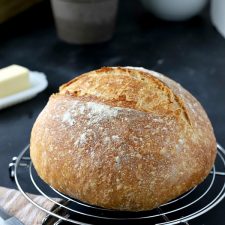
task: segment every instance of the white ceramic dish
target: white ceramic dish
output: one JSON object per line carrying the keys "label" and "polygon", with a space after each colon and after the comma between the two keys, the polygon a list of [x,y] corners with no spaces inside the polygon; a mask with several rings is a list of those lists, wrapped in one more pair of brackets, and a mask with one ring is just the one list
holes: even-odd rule
{"label": "white ceramic dish", "polygon": [[194,16],[198,14],[204,7],[206,4],[208,0],[141,0],[141,1],[147,10],[148,10],[157,16],[162,19],[173,21],[180,21],[189,19]]}
{"label": "white ceramic dish", "polygon": [[19,103],[23,102],[30,99],[34,97],[39,93],[43,91],[48,86],[48,82],[44,73],[34,71],[30,71],[29,77],[30,79],[31,87],[28,89],[18,93],[2,98],[0,98],[0,110],[16,104]]}
{"label": "white ceramic dish", "polygon": [[221,35],[225,38],[225,0],[212,0],[211,3],[211,19],[213,24]]}

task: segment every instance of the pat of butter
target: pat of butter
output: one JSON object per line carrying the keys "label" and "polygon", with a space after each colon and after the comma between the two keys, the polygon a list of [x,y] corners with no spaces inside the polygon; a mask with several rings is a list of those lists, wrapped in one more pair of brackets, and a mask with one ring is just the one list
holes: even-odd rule
{"label": "pat of butter", "polygon": [[30,87],[29,76],[29,71],[27,68],[17,65],[12,65],[5,68],[1,69],[0,70],[0,98],[2,98],[19,92],[27,89]]}

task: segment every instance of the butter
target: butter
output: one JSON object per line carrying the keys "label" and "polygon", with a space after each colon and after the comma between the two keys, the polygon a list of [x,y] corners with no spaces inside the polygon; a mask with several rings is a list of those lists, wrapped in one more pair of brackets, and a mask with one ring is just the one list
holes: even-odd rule
{"label": "butter", "polygon": [[2,98],[19,92],[27,89],[30,87],[29,76],[29,71],[27,68],[17,65],[12,65],[1,69],[0,70],[0,98]]}

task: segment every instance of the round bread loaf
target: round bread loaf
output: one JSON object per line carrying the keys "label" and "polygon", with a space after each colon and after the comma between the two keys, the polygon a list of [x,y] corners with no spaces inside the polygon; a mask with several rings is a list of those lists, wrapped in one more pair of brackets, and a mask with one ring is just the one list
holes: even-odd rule
{"label": "round bread loaf", "polygon": [[120,67],[106,67],[82,75],[61,86],[59,93],[52,95],[48,103],[35,122],[31,135],[30,152],[32,161],[40,177],[47,183],[56,189],[68,195],[87,203],[106,208],[118,210],[139,211],[152,209],[182,194],[202,182],[209,173],[214,163],[216,152],[216,142],[211,124],[204,110],[198,101],[187,91],[177,83],[162,75],[142,68]]}

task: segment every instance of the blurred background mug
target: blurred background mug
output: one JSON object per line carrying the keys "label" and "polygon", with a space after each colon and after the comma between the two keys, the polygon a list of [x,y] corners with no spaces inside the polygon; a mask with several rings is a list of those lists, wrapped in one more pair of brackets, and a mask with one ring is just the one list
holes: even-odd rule
{"label": "blurred background mug", "polygon": [[117,13],[118,0],[51,0],[52,7],[56,25],[58,36],[63,40],[70,43],[81,44],[89,44],[103,42],[110,40],[113,34],[115,26],[115,22]]}

